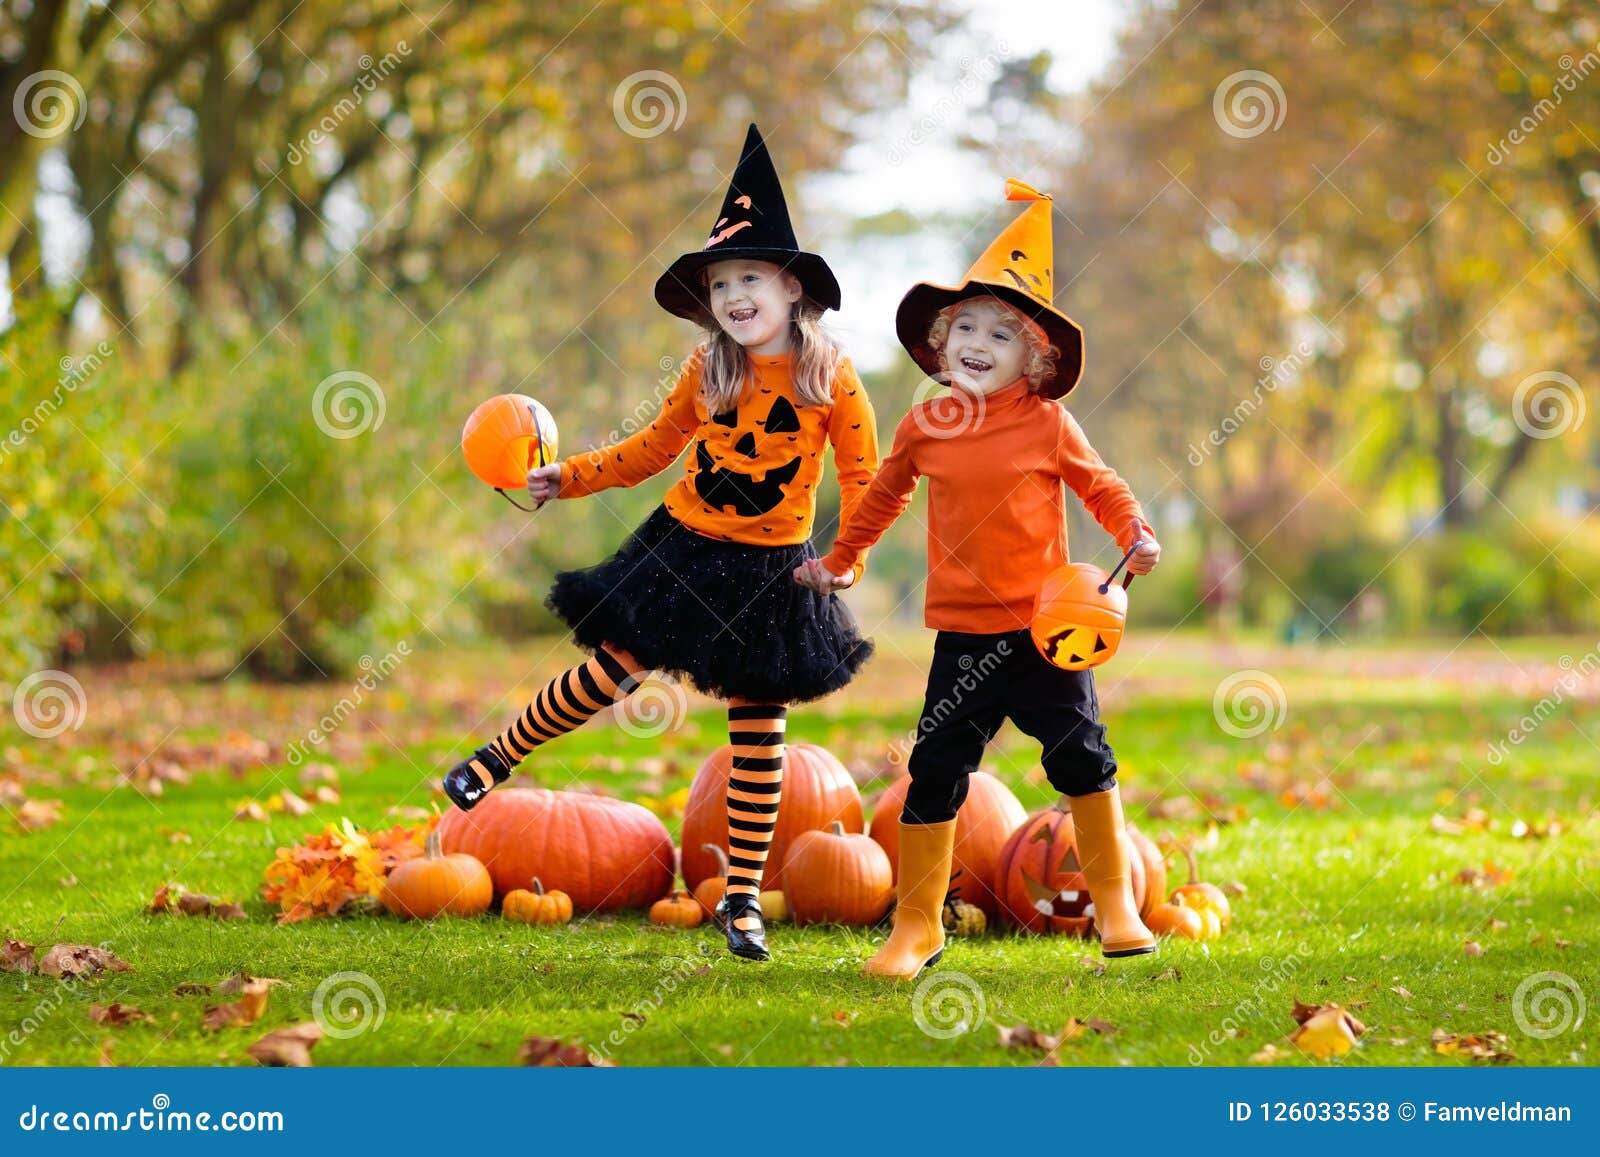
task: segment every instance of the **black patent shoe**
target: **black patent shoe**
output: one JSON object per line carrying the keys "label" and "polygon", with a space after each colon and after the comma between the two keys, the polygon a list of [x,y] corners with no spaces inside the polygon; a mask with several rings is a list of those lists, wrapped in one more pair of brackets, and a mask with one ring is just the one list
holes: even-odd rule
{"label": "black patent shoe", "polygon": [[[446,774],[443,781],[443,790],[454,805],[464,811],[470,810],[495,786],[509,778],[512,770],[492,747],[484,747],[475,752],[473,756],[459,763]],[[486,768],[492,777],[494,783],[485,786],[473,764]]]}
{"label": "black patent shoe", "polygon": [[741,894],[730,896],[725,895],[715,908],[715,918],[725,932],[729,951],[741,958],[756,961],[770,960],[770,953],[766,943],[763,916],[757,897]]}

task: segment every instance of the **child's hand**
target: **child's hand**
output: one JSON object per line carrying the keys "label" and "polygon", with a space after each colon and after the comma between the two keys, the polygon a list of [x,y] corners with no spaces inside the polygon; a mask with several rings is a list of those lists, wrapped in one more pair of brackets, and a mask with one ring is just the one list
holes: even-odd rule
{"label": "child's hand", "polygon": [[537,506],[542,506],[544,502],[559,497],[561,474],[561,466],[559,462],[529,470],[527,477],[527,492]]}
{"label": "child's hand", "polygon": [[822,567],[820,560],[810,558],[794,569],[793,576],[797,583],[822,595],[828,595],[851,586],[854,581],[854,571],[841,575],[835,575]]}
{"label": "child's hand", "polygon": [[1137,532],[1143,539],[1142,545],[1133,553],[1127,564],[1127,571],[1133,575],[1148,575],[1159,562],[1161,550],[1159,542],[1148,532],[1148,528],[1140,528]]}

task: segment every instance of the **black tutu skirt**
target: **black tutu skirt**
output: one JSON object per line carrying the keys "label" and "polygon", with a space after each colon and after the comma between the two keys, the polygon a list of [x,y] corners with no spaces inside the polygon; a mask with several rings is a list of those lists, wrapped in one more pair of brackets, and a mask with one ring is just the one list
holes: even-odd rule
{"label": "black tutu skirt", "polygon": [[872,644],[860,636],[854,616],[839,598],[820,595],[793,582],[792,572],[802,561],[818,557],[811,542],[787,546],[762,546],[712,539],[682,525],[662,507],[657,507],[612,557],[592,567],[558,573],[545,604],[572,629],[577,644],[592,651],[607,643],[627,650],[646,668],[681,675],[702,692],[723,699],[742,697],[761,702],[796,703],[816,699],[846,686],[872,653]]}

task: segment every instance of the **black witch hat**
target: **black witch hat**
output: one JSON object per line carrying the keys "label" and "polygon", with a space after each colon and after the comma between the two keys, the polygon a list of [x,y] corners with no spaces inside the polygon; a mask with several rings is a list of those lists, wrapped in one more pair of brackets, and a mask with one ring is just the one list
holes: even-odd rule
{"label": "black witch hat", "polygon": [[710,312],[702,271],[713,262],[735,259],[761,260],[778,264],[798,277],[805,294],[826,309],[839,309],[841,292],[833,274],[821,256],[799,250],[779,179],[758,127],[752,123],[717,219],[702,250],[680,256],[657,281],[654,292],[657,302],[672,314],[703,323]]}

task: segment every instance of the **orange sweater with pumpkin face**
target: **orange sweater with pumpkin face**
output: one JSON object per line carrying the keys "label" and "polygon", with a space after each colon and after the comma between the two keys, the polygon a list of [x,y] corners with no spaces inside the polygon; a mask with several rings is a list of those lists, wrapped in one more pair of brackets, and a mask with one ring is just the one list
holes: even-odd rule
{"label": "orange sweater with pumpkin face", "polygon": [[1029,392],[1025,377],[972,404],[967,428],[954,429],[930,408],[949,403],[939,398],[915,407],[898,426],[892,450],[860,503],[841,520],[841,532],[823,567],[838,575],[857,568],[865,552],[907,508],[921,476],[929,478],[928,575],[925,592],[925,623],[932,629],[974,633],[998,633],[1028,628],[1044,576],[1068,561],[1064,489],[1069,487],[1125,551],[1138,536],[1155,537],[1143,520],[1142,508],[1123,479],[1101,459],[1063,405]]}
{"label": "orange sweater with pumpkin face", "polygon": [[561,462],[560,495],[587,495],[615,486],[634,486],[666,468],[694,441],[684,478],[668,491],[663,505],[680,523],[710,538],[762,545],[792,545],[807,541],[814,524],[823,450],[831,443],[841,492],[841,519],[850,517],[880,465],[875,419],[865,390],[848,359],[842,359],[833,379],[831,405],[804,405],[796,398],[790,373],[791,355],[749,356],[752,375],[736,408],[713,416],[700,394],[705,347],[699,347],[686,361],[658,416],[645,428],[618,443],[568,457]]}

